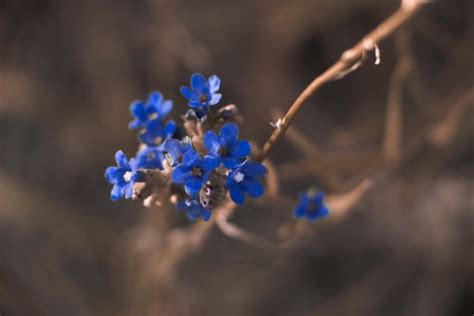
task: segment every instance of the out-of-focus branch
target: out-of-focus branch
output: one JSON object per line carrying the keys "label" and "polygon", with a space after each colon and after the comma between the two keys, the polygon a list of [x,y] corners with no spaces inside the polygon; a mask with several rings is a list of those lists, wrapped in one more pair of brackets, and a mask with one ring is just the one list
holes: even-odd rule
{"label": "out-of-focus branch", "polygon": [[239,240],[267,250],[274,250],[278,245],[252,233],[243,229],[236,225],[229,222],[228,220],[235,210],[236,204],[229,200],[226,204],[229,204],[216,214],[216,222],[218,227],[222,233],[231,238]]}
{"label": "out-of-focus branch", "polygon": [[[172,275],[172,271],[173,267],[197,250],[202,245],[215,223],[214,217],[212,217],[209,222],[200,222],[195,224],[188,228],[178,228],[173,230],[168,233],[165,245],[160,254],[160,260],[156,268],[157,279],[162,280],[168,280]],[[219,212],[220,208],[215,211]]]}
{"label": "out-of-focus branch", "polygon": [[403,85],[405,80],[411,69],[411,62],[409,58],[403,57],[397,62],[391,77],[388,95],[385,130],[383,148],[384,160],[389,163],[393,163],[399,160],[401,156],[401,150],[402,120],[402,113]]}
{"label": "out-of-focus branch", "polygon": [[445,119],[438,124],[428,135],[428,140],[433,144],[440,147],[448,143],[454,137],[462,119],[469,108],[474,102],[474,87],[471,87],[467,92],[460,97],[451,105],[451,109],[446,115]]}
{"label": "out-of-focus branch", "polygon": [[349,69],[362,58],[367,50],[375,49],[378,43],[391,35],[411,18],[426,3],[418,0],[402,0],[400,8],[354,46],[350,49],[344,52],[339,60],[332,66],[319,76],[314,79],[298,97],[291,106],[288,111],[282,119],[278,120],[276,128],[266,142],[257,160],[261,161],[267,156],[269,151],[272,147],[286,132],[292,120],[298,111],[309,97],[313,95],[318,89],[326,83],[335,79],[340,74]]}
{"label": "out-of-focus branch", "polygon": [[272,162],[268,159],[267,158],[264,162],[264,164],[268,171],[266,178],[266,196],[271,198],[272,197],[277,197],[280,191],[279,180],[278,174]]}
{"label": "out-of-focus branch", "polygon": [[335,173],[335,171],[325,160],[320,152],[312,142],[300,131],[294,126],[290,126],[287,131],[286,135],[291,142],[306,156],[308,169],[316,176],[320,178],[324,185],[328,187],[328,189],[333,190],[338,190],[340,187],[340,182]]}
{"label": "out-of-focus branch", "polygon": [[370,179],[366,179],[361,182],[353,189],[345,193],[334,195],[329,195],[327,199],[327,203],[331,210],[332,217],[339,218],[344,215],[361,200],[370,189],[373,185],[373,181]]}

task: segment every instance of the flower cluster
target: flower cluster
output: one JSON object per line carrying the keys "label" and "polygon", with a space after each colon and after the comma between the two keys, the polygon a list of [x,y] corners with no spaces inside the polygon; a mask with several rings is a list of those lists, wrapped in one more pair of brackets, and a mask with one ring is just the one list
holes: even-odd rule
{"label": "flower cluster", "polygon": [[325,205],[324,200],[324,192],[317,192],[313,190],[308,191],[300,194],[298,203],[295,208],[293,214],[295,218],[300,219],[306,219],[311,222],[313,222],[317,220],[329,216],[329,208]]}
{"label": "flower cluster", "polygon": [[155,204],[162,205],[166,200],[175,201],[177,210],[184,210],[191,221],[201,218],[208,221],[212,214],[211,211],[225,199],[228,193],[233,201],[238,204],[243,204],[246,196],[257,198],[263,195],[264,188],[258,179],[266,174],[266,168],[259,162],[251,161],[251,144],[246,140],[239,139],[239,128],[237,124],[240,120],[235,106],[231,104],[216,110],[222,95],[218,93],[220,86],[220,80],[216,75],[206,79],[202,74],[193,74],[190,81],[190,87],[181,87],[180,92],[188,100],[189,110],[183,117],[185,134],[172,120],[165,120],[173,106],[171,100],[166,100],[160,92],[152,92],[146,102],[136,101],[129,106],[134,119],[129,125],[129,129],[140,129],[139,138],[141,144],[135,158],[128,159],[122,151],[118,151],[116,155],[117,167],[106,168],[105,180],[114,185],[111,194],[111,199],[115,201],[121,198],[144,199],[144,204],[148,206]]}

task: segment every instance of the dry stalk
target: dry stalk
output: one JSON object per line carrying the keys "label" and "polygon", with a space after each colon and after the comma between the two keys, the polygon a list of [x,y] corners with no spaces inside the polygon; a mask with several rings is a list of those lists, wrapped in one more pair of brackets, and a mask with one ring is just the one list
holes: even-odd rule
{"label": "dry stalk", "polygon": [[291,106],[285,116],[279,120],[278,126],[273,132],[264,145],[262,150],[257,158],[258,161],[262,161],[276,142],[284,135],[296,114],[308,98],[312,96],[320,87],[338,77],[340,74],[345,72],[362,59],[367,50],[368,42],[375,48],[380,42],[390,36],[397,30],[414,16],[425,3],[424,1],[408,0],[403,0],[399,9],[372,31],[368,34],[353,47],[343,53],[340,59],[328,69],[312,81],[297,98]]}

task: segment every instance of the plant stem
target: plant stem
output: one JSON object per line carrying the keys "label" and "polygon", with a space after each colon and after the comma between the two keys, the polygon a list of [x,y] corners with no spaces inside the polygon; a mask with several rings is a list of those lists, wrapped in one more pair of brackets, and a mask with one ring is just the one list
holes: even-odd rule
{"label": "plant stem", "polygon": [[272,147],[284,134],[288,128],[297,112],[308,98],[314,94],[318,89],[326,83],[336,79],[342,74],[346,73],[354,64],[359,62],[365,56],[365,52],[374,49],[378,43],[390,36],[410,19],[426,2],[418,0],[402,0],[400,8],[396,11],[361,40],[353,47],[345,51],[337,62],[311,82],[296,99],[264,145],[257,159],[259,161],[263,161]]}

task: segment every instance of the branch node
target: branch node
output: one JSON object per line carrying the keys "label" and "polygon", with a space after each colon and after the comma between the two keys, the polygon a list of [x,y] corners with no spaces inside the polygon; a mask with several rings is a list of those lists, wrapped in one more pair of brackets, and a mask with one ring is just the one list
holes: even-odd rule
{"label": "branch node", "polygon": [[374,50],[375,60],[374,64],[378,66],[381,62],[381,52],[379,47],[376,42],[375,42],[371,39],[368,38],[363,40],[363,44],[364,50],[369,51],[370,51]]}
{"label": "branch node", "polygon": [[281,129],[281,128],[283,124],[283,119],[279,118],[276,122],[269,122],[270,126],[271,126],[277,129]]}

